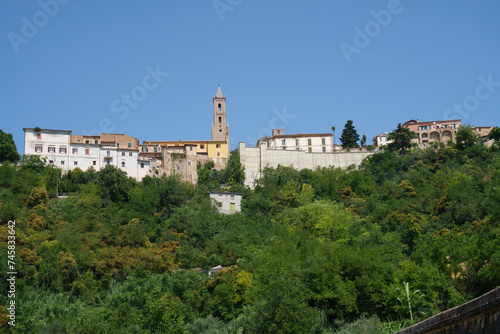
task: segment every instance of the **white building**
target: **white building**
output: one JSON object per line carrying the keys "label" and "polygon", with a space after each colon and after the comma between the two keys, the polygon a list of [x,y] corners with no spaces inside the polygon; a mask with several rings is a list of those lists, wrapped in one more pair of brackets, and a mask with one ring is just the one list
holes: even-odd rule
{"label": "white building", "polygon": [[220,192],[210,192],[209,196],[215,202],[220,204],[216,205],[219,206],[219,212],[227,214],[232,214],[241,211],[242,194],[238,193]]}
{"label": "white building", "polygon": [[333,135],[329,133],[318,134],[304,133],[285,135],[283,129],[272,129],[272,136],[269,136],[259,139],[256,146],[258,147],[263,143],[265,143],[268,149],[278,149],[298,151],[302,151],[312,153],[329,153],[334,152],[333,143]]}
{"label": "white building", "polygon": [[46,158],[47,163],[58,167],[64,172],[78,168],[84,171],[91,167],[97,170],[99,170],[107,165],[112,165],[126,172],[128,176],[133,177],[139,180],[150,173],[149,161],[139,160],[139,140],[131,136],[120,134],[102,134],[98,136],[72,135],[72,131],[66,130],[56,130],[42,129],[24,128],[25,136],[25,143],[24,154],[31,155],[37,155]]}
{"label": "white building", "polygon": [[389,133],[385,132],[374,137],[373,140],[373,145],[377,147],[385,146],[393,142],[392,140],[388,140],[389,135],[387,134]]}

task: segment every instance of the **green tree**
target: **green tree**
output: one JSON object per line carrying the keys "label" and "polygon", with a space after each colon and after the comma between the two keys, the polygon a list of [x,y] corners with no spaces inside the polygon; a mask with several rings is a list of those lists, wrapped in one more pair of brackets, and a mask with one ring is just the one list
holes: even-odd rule
{"label": "green tree", "polygon": [[500,127],[494,127],[490,132],[487,137],[487,139],[491,140],[495,140],[494,141],[497,146],[500,146]]}
{"label": "green tree", "polygon": [[361,146],[363,147],[367,146],[366,145],[367,138],[366,135],[363,135],[361,141]]}
{"label": "green tree", "polygon": [[465,126],[461,126],[458,130],[456,134],[456,140],[457,148],[461,150],[465,149],[465,148],[473,146],[476,143],[477,139],[477,135],[469,124]]}
{"label": "green tree", "polygon": [[392,131],[389,135],[388,140],[394,141],[390,143],[389,142],[388,147],[390,151],[398,151],[402,156],[411,146],[411,140],[416,137],[416,134],[408,128],[403,127],[400,122],[396,129]]}
{"label": "green tree", "polygon": [[241,163],[240,158],[239,149],[236,149],[231,152],[226,168],[226,174],[225,178],[229,185],[243,185],[245,178],[245,173],[244,171],[245,167]]}
{"label": "green tree", "polygon": [[109,199],[114,202],[124,201],[128,200],[128,195],[127,188],[128,180],[127,176],[125,172],[111,165],[107,165],[104,169],[101,170],[96,173],[97,177],[97,184],[99,184],[101,188],[101,195],[103,199]]}
{"label": "green tree", "polygon": [[5,161],[16,163],[20,160],[20,155],[18,154],[16,146],[12,136],[12,134],[3,132],[0,128],[0,163],[7,162]]}
{"label": "green tree", "polygon": [[353,121],[352,120],[348,120],[341,135],[340,140],[342,142],[342,146],[344,149],[347,148],[354,148],[359,147],[358,143],[357,143],[360,138],[360,137],[357,132],[357,131],[353,125]]}

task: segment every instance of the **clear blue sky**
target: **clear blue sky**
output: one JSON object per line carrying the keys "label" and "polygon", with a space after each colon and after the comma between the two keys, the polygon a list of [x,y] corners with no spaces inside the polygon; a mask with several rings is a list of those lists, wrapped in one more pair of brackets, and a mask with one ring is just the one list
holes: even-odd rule
{"label": "clear blue sky", "polygon": [[[142,140],[192,140],[211,139],[212,99],[219,82],[227,100],[227,119],[230,124],[231,150],[242,140],[253,146],[258,135],[268,135],[271,127],[284,127],[286,133],[327,132],[335,125],[337,141],[347,120],[352,119],[360,135],[366,134],[370,143],[372,137],[410,119],[435,120],[461,118],[463,122],[479,126],[500,125],[500,2],[496,0],[457,1],[391,0],[328,0],[314,1],[212,0],[132,1],[62,0],[56,9],[54,0],[5,0],[0,3],[1,55],[0,97],[1,103],[0,129],[13,134],[19,151],[23,152],[23,126],[70,130],[80,134],[101,128],[131,135]],[[132,93],[137,100],[128,106],[121,97]],[[157,82],[146,75],[158,69],[161,73]],[[470,111],[463,109],[461,116],[452,106],[465,104]],[[281,121],[276,115],[285,113],[292,116]],[[495,83],[484,86],[479,77]],[[357,36],[356,27],[366,35]],[[373,13],[379,13],[378,24]]]}

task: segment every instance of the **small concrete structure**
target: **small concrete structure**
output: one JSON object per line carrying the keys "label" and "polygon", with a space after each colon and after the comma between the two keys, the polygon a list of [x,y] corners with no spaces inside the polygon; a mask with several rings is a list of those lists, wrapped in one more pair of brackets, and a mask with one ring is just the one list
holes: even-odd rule
{"label": "small concrete structure", "polygon": [[241,212],[241,208],[242,194],[240,193],[218,192],[210,192],[209,196],[214,202],[218,203],[219,211],[220,213],[231,214],[238,212]]}

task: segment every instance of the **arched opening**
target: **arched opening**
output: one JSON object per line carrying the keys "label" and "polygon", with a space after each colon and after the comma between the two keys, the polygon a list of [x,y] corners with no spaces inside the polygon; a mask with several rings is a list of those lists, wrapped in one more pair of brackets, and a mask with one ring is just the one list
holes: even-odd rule
{"label": "arched opening", "polygon": [[218,110],[221,110],[221,103],[219,103],[218,106]]}
{"label": "arched opening", "polygon": [[447,130],[442,132],[442,140],[443,142],[447,142],[452,140],[452,135],[451,131],[450,131]]}
{"label": "arched opening", "polygon": [[222,118],[220,116],[218,119],[219,124],[223,123],[222,122]]}

